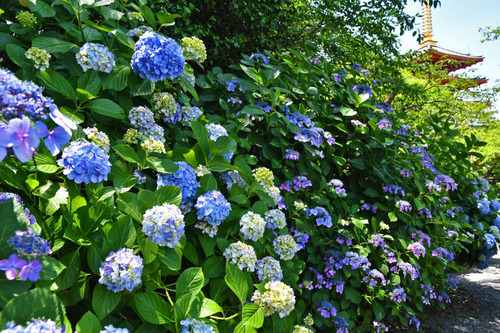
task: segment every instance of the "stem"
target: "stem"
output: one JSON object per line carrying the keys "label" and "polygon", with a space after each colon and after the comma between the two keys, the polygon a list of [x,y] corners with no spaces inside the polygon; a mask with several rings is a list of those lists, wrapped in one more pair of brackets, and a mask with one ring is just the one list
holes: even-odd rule
{"label": "stem", "polygon": [[234,318],[238,316],[240,314],[238,313],[235,314],[229,317],[224,317],[210,316],[211,319],[225,320],[229,320]]}
{"label": "stem", "polygon": [[174,304],[170,296],[168,291],[166,289],[165,291],[166,295],[171,306],[174,307]]}

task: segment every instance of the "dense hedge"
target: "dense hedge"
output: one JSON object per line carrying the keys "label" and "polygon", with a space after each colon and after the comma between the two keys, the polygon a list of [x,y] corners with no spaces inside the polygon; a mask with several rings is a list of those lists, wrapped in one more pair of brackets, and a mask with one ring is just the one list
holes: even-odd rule
{"label": "dense hedge", "polygon": [[483,144],[468,136],[463,144],[446,119],[436,116],[423,126],[405,123],[406,115],[377,99],[381,81],[353,62],[344,68],[322,57],[312,42],[304,50],[253,54],[230,66],[230,74],[217,67],[195,78],[189,63],[202,62],[206,56],[204,45],[196,37],[175,41],[153,31],[170,25],[176,17],[161,10],[155,14],[146,5],[114,4],[110,1],[55,1],[50,5],[40,0],[26,8],[11,2],[0,22],[2,69],[0,73],[0,170],[1,206],[0,269],[6,272],[0,278],[0,326],[9,332],[64,325],[66,332],[233,332],[299,332],[322,331],[383,331],[391,324],[419,327],[418,314],[427,305],[448,303],[447,291],[457,285],[454,275],[463,263],[479,262],[482,268],[497,248],[500,202],[488,199],[488,184],[470,172],[470,150]]}

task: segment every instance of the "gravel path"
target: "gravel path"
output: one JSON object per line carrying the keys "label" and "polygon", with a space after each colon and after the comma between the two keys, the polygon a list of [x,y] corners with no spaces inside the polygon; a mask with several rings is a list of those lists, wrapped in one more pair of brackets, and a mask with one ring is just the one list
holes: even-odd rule
{"label": "gravel path", "polygon": [[500,254],[493,257],[490,261],[490,266],[484,270],[474,268],[459,275],[460,282],[457,290],[453,297],[450,293],[452,303],[447,305],[447,309],[443,311],[437,311],[426,313],[421,322],[422,330],[426,333],[432,332],[441,333],[467,332],[476,333],[500,333]]}

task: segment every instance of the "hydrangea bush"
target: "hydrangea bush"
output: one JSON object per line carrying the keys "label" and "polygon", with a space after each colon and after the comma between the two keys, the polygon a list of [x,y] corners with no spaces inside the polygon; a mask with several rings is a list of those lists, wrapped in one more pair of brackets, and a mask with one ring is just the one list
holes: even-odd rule
{"label": "hydrangea bush", "polygon": [[35,3],[13,3],[0,17],[0,54],[0,217],[0,309],[0,330],[16,332],[45,329],[57,332],[316,332],[325,331],[350,332],[381,331],[394,324],[419,327],[418,315],[425,306],[443,306],[451,300],[447,293],[458,285],[454,274],[467,263],[485,267],[496,252],[500,231],[500,204],[486,181],[477,178],[470,168],[471,149],[482,144],[470,136],[462,141],[445,118],[434,117],[428,126],[407,123],[405,115],[381,101],[379,81],[359,64],[340,64],[320,57],[313,45],[308,52],[256,53],[231,66],[233,73],[202,69],[207,52],[202,40],[195,36],[177,40],[166,37],[177,15],[162,11],[154,13],[146,0],[128,3],[101,1],[62,1],[49,3],[39,0]]}

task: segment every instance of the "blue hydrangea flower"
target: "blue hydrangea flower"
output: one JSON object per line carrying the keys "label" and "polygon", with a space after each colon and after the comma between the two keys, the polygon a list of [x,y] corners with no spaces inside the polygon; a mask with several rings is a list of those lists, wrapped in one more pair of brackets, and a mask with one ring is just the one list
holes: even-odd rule
{"label": "blue hydrangea flower", "polygon": [[305,245],[306,245],[309,239],[309,235],[306,233],[304,233],[297,231],[295,227],[292,227],[290,230],[296,243],[297,243],[297,249],[298,251],[304,249],[305,249]]}
{"label": "blue hydrangea flower", "polygon": [[54,105],[52,100],[43,96],[43,87],[38,86],[32,82],[19,80],[14,74],[7,70],[0,68],[0,116],[3,116],[7,120],[12,118],[26,116],[33,120],[42,120],[48,118],[48,110],[50,106]]}
{"label": "blue hydrangea flower", "polygon": [[352,251],[345,252],[345,256],[342,262],[346,265],[350,265],[352,269],[357,269],[361,267],[362,270],[367,271],[371,265],[371,263],[369,262],[367,257],[361,256],[357,253]]}
{"label": "blue hydrangea flower", "polygon": [[354,63],[351,66],[351,68],[359,73],[360,71],[361,73],[362,68],[360,64]]}
{"label": "blue hydrangea flower", "polygon": [[186,319],[180,322],[180,323],[183,327],[182,328],[181,333],[214,333],[213,327],[201,320],[195,319],[193,319],[187,317]]}
{"label": "blue hydrangea flower", "polygon": [[392,294],[390,298],[390,299],[399,303],[406,301],[406,296],[405,289],[399,285],[394,287]]}
{"label": "blue hydrangea flower", "polygon": [[150,128],[155,124],[154,117],[154,113],[148,108],[144,106],[137,107],[133,107],[129,112],[128,118],[129,118],[131,125],[140,130],[146,130]]}
{"label": "blue hydrangea flower", "polygon": [[478,180],[479,184],[479,188],[484,192],[488,192],[490,188],[490,186],[489,181],[483,178],[479,177]]}
{"label": "blue hydrangea flower", "polygon": [[273,242],[273,247],[276,254],[283,260],[289,260],[293,258],[298,250],[298,246],[294,239],[291,235],[278,235]]}
{"label": "blue hydrangea flower", "polygon": [[238,171],[234,170],[229,170],[231,171],[222,172],[221,177],[226,186],[229,191],[235,183],[243,189],[245,188],[246,184],[246,183],[241,176]]}
{"label": "blue hydrangea flower", "polygon": [[285,158],[291,160],[299,160],[300,154],[299,152],[291,149],[286,149],[286,154]]}
{"label": "blue hydrangea flower", "polygon": [[499,212],[500,210],[500,201],[496,200],[491,200],[490,204],[491,208],[491,210],[495,212]]}
{"label": "blue hydrangea flower", "polygon": [[17,327],[13,321],[7,323],[6,328],[0,332],[4,333],[35,333],[39,332],[48,333],[63,333],[66,331],[64,326],[58,329],[56,323],[50,319],[45,320],[44,318],[37,318],[32,320],[26,324],[26,328],[18,324]]}
{"label": "blue hydrangea flower", "polygon": [[248,240],[256,241],[262,237],[264,233],[265,229],[266,223],[260,214],[249,212],[242,216],[240,220],[240,224],[241,228],[240,231],[243,235],[243,239]]}
{"label": "blue hydrangea flower", "polygon": [[238,78],[230,81],[226,82],[226,86],[228,91],[233,92],[238,88],[241,92],[246,92],[246,91],[241,85],[241,81],[242,83],[243,79]]}
{"label": "blue hydrangea flower", "polygon": [[409,212],[413,209],[412,208],[411,204],[407,201],[403,200],[400,200],[396,202],[396,207],[398,207],[400,211],[405,211]]}
{"label": "blue hydrangea flower", "polygon": [[142,224],[143,226],[142,230],[149,238],[153,242],[161,246],[165,246],[172,248],[176,246],[184,233],[184,216],[178,206],[167,203],[160,206],[155,206],[145,211]]}
{"label": "blue hydrangea flower", "polygon": [[272,109],[272,108],[268,103],[261,101],[257,101],[256,100],[255,105],[263,111],[267,113],[269,113]]}
{"label": "blue hydrangea flower", "polygon": [[232,243],[226,248],[223,254],[226,261],[234,264],[241,270],[245,269],[250,272],[254,271],[256,266],[257,260],[254,248],[253,247],[242,242],[238,241],[239,242]]}
{"label": "blue hydrangea flower", "polygon": [[286,119],[291,123],[297,125],[300,129],[304,129],[305,127],[309,128],[314,127],[315,123],[311,120],[305,115],[298,113],[287,113],[286,115]]}
{"label": "blue hydrangea flower", "polygon": [[219,226],[229,214],[231,210],[231,205],[222,194],[218,191],[213,190],[206,193],[197,198],[197,202],[195,206],[197,210],[197,214],[198,220],[204,221],[210,224],[215,226]]}
{"label": "blue hydrangea flower", "polygon": [[302,129],[299,133],[294,136],[294,139],[301,142],[308,142],[315,146],[319,148],[320,146],[324,141],[324,140],[323,136],[324,132],[321,128],[315,127],[308,129]]}
{"label": "blue hydrangea flower", "polygon": [[368,94],[369,97],[372,97],[373,95],[373,93],[370,87],[366,85],[354,85],[352,89],[357,93],[360,95],[364,94]]}
{"label": "blue hydrangea flower", "polygon": [[142,171],[138,168],[134,170],[132,175],[137,179],[137,185],[141,185],[146,183],[146,176],[141,172]]}
{"label": "blue hydrangea flower", "polygon": [[490,207],[490,202],[486,199],[481,199],[476,201],[477,203],[477,207],[482,214],[487,215],[491,212]]}
{"label": "blue hydrangea flower", "polygon": [[104,330],[101,330],[100,333],[129,333],[129,330],[126,328],[116,328],[112,325],[108,325],[104,327]]}
{"label": "blue hydrangea flower", "polygon": [[283,275],[279,261],[275,259],[270,256],[267,256],[262,259],[257,261],[256,268],[256,272],[259,280],[262,281],[267,279],[271,281],[279,281],[283,279]]}
{"label": "blue hydrangea flower", "polygon": [[134,72],[142,78],[155,82],[164,80],[168,78],[173,79],[183,74],[185,62],[181,47],[173,40],[165,37],[154,32],[145,32],[135,44],[135,50],[132,58],[131,65]]}
{"label": "blue hydrangea flower", "polygon": [[65,148],[62,154],[62,158],[58,161],[58,165],[63,166],[64,168],[63,174],[72,180],[79,184],[83,182],[87,184],[91,182],[98,183],[107,180],[108,175],[111,170],[111,165],[109,162],[109,156],[98,146],[94,143],[82,141],[73,141],[69,146]]}
{"label": "blue hydrangea flower", "polygon": [[182,161],[174,163],[180,168],[174,173],[168,174],[158,173],[157,189],[158,189],[166,185],[170,185],[177,186],[181,189],[182,199],[180,207],[182,211],[186,213],[190,212],[195,200],[196,196],[196,191],[200,184],[197,179],[194,169],[187,163]]}
{"label": "blue hydrangea flower", "polygon": [[48,241],[36,234],[31,227],[28,231],[16,231],[14,236],[10,237],[8,240],[8,244],[16,251],[19,256],[24,257],[24,256],[30,258],[30,259],[47,255],[52,253]]}
{"label": "blue hydrangea flower", "polygon": [[269,316],[275,313],[278,313],[279,317],[282,318],[289,315],[294,309],[296,300],[293,289],[289,286],[280,281],[269,281],[264,287],[264,292],[260,293],[259,289],[255,291],[251,299],[255,303],[263,310],[265,316]]}
{"label": "blue hydrangea flower", "polygon": [[102,44],[94,43],[85,43],[80,49],[76,56],[76,60],[78,64],[80,64],[84,72],[90,69],[107,73],[110,73],[115,63],[114,55],[109,51],[108,47]]}
{"label": "blue hydrangea flower", "polygon": [[182,114],[180,105],[176,102],[174,97],[172,94],[165,92],[155,93],[152,97],[152,101],[153,107],[155,112],[160,115],[165,123],[169,123],[174,124],[181,120]]}
{"label": "blue hydrangea flower", "polygon": [[141,283],[141,277],[143,269],[142,258],[134,254],[133,250],[125,248],[123,248],[115,252],[111,252],[99,268],[100,276],[99,283],[106,285],[108,289],[116,293],[125,290],[131,291]]}
{"label": "blue hydrangea flower", "polygon": [[181,117],[182,121],[185,125],[189,125],[193,120],[197,120],[203,113],[201,109],[197,107],[192,106],[194,107],[183,106],[182,108],[181,106]]}
{"label": "blue hydrangea flower", "polygon": [[326,301],[321,301],[323,302],[318,302],[318,307],[317,311],[319,312],[322,317],[327,318],[335,317],[337,314],[337,310],[330,302]]}
{"label": "blue hydrangea flower", "polygon": [[495,226],[500,229],[500,216],[497,216],[493,221],[494,226]]}
{"label": "blue hydrangea flower", "polygon": [[284,213],[281,210],[277,209],[267,211],[264,215],[264,219],[266,223],[266,227],[270,229],[283,229],[286,225],[286,217]]}
{"label": "blue hydrangea flower", "polygon": [[317,216],[316,220],[316,224],[319,226],[323,225],[329,228],[330,227],[332,226],[332,219],[329,213],[324,208],[320,207],[316,207],[311,209],[306,209],[306,216]]}
{"label": "blue hydrangea flower", "polygon": [[38,280],[40,273],[43,268],[43,265],[38,261],[40,260],[35,260],[28,263],[28,264],[21,268],[21,270],[19,274],[19,278],[22,282],[23,281],[29,280],[34,282]]}
{"label": "blue hydrangea flower", "polygon": [[496,242],[495,241],[495,237],[493,234],[489,233],[485,233],[484,235],[485,245],[486,249],[491,249],[495,246]]}
{"label": "blue hydrangea flower", "polygon": [[249,60],[251,60],[255,58],[257,61],[261,61],[265,63],[266,65],[269,64],[269,60],[265,55],[258,53],[254,54],[252,54],[249,58]]}
{"label": "blue hydrangea flower", "polygon": [[144,33],[149,32],[153,32],[154,30],[150,27],[142,25],[129,31],[127,34],[130,37],[141,37]]}

